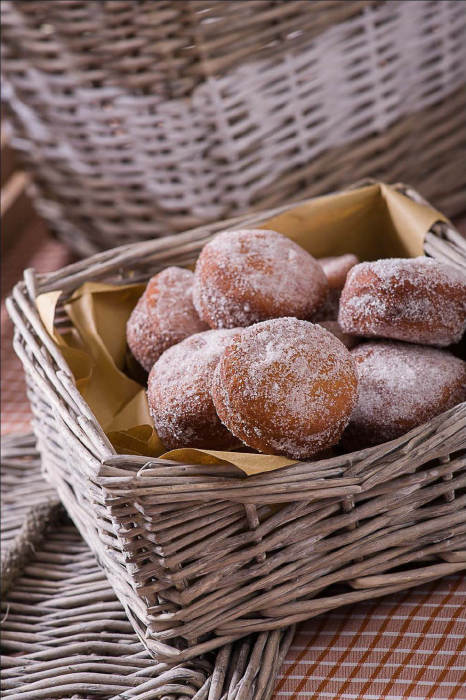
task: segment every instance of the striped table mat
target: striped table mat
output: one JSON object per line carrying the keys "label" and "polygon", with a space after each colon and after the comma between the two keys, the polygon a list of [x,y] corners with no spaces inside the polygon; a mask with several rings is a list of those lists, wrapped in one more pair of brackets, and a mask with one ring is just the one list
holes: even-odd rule
{"label": "striped table mat", "polygon": [[[466,575],[456,575],[383,598],[330,612],[301,625],[281,670],[275,693],[275,699],[293,700],[299,696],[311,700],[397,700],[413,698],[459,699],[466,700]],[[24,267],[31,266],[42,271],[56,269],[70,261],[69,254],[62,245],[48,236],[41,224],[34,224],[23,234],[16,247],[3,258],[2,298],[19,278]],[[2,426],[4,433],[28,432],[29,428],[29,413],[20,366],[11,349],[12,329],[2,303]]]}

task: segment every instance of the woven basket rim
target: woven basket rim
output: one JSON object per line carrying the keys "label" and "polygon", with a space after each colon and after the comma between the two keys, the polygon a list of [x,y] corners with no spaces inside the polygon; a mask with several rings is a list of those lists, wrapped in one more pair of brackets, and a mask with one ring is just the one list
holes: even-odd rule
{"label": "woven basket rim", "polygon": [[[360,461],[371,456],[376,453],[380,453],[382,447],[385,456],[398,449],[406,443],[406,450],[409,443],[413,441],[418,434],[425,431],[428,426],[434,429],[447,418],[465,412],[466,420],[466,401],[460,403],[405,433],[398,438],[365,448],[319,460],[298,460],[293,464],[281,467],[271,471],[248,475],[238,470],[238,475],[249,481],[263,479],[278,472],[284,474],[298,465],[302,467],[324,467],[331,467],[337,464],[344,470],[351,467],[354,461]],[[168,466],[207,466],[196,463],[190,463],[152,457],[116,453],[118,460],[134,460],[139,457],[142,463],[148,466],[152,463],[164,464]],[[103,466],[112,464],[116,466],[114,457],[110,457],[101,461]],[[98,482],[104,484],[108,477],[98,474]],[[347,463],[342,467],[343,461]]]}

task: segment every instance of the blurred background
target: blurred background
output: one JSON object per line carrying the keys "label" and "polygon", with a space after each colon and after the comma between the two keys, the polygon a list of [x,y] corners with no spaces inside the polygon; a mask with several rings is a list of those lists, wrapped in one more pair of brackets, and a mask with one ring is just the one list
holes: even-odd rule
{"label": "blurred background", "polygon": [[[172,234],[213,221],[346,187],[366,177],[407,183],[460,226],[466,206],[466,3],[460,1],[234,0],[106,0],[101,2],[69,0],[2,0],[2,188],[3,268],[2,299],[27,266],[50,271],[78,258],[122,244]],[[28,418],[20,371],[11,351],[11,328],[2,308],[2,345],[4,376],[4,427],[9,431],[25,430]]]}

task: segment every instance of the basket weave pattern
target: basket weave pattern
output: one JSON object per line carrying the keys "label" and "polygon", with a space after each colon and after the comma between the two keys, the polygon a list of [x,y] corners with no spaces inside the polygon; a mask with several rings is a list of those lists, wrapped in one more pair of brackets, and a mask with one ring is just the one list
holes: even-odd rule
{"label": "basket weave pattern", "polygon": [[423,192],[450,216],[462,208],[466,191],[466,128],[465,123],[466,5],[456,2],[277,2],[268,0],[160,2],[73,2],[5,0],[2,4],[3,83],[16,145],[35,174],[37,206],[42,216],[81,254],[180,231],[244,212],[277,206],[297,195],[308,196],[331,191],[352,180],[369,176],[392,182],[401,179],[422,186]]}
{"label": "basket weave pattern", "polygon": [[53,697],[93,700],[146,700],[150,698],[217,700],[230,696],[243,700],[268,700],[272,693],[276,676],[295,632],[292,627],[276,632],[254,635],[211,654],[172,668],[154,661],[136,637],[105,577],[87,546],[58,505],[56,491],[41,478],[40,461],[33,436],[15,436],[2,439],[2,510],[1,514],[2,648],[1,697],[17,700],[49,700]]}
{"label": "basket weave pattern", "polygon": [[[24,365],[44,468],[85,539],[96,554],[141,639],[158,659],[171,662],[187,659],[252,632],[275,629],[345,604],[399,590],[466,568],[466,404],[459,405],[397,440],[362,451],[245,478],[232,467],[201,466],[116,454],[74,385],[69,369],[39,320],[34,301],[38,293],[60,289],[65,291],[61,302],[86,280],[121,281],[145,279],[167,265],[192,263],[207,240],[219,229],[258,224],[295,205],[288,206],[254,217],[217,224],[161,241],[144,242],[104,253],[37,279],[30,270],[7,304],[16,327],[15,348]],[[466,258],[465,240],[445,223],[426,234],[425,251],[464,269]]]}

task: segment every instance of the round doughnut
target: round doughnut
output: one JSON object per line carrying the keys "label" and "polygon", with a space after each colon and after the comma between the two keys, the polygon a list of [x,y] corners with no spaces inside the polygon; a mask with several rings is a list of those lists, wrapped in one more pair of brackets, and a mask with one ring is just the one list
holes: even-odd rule
{"label": "round doughnut", "polygon": [[356,363],[359,382],[359,399],[343,438],[343,445],[348,449],[358,449],[397,438],[414,428],[466,399],[466,363],[445,350],[393,341],[373,341],[361,345],[350,352]]}
{"label": "round doughnut", "polygon": [[283,235],[270,230],[241,230],[224,232],[218,235],[203,248],[196,265],[193,292],[194,304],[201,318],[212,328],[229,328],[249,325],[264,320],[284,316],[292,316],[308,320],[326,297],[328,286],[323,270],[316,260],[301,247]]}
{"label": "round doughnut", "polygon": [[126,327],[127,343],[134,357],[146,371],[149,371],[154,363],[166,349],[191,335],[202,331],[207,328],[206,324],[200,320],[192,302],[193,273],[186,269],[175,267],[169,267],[152,277],[129,318]]}
{"label": "round doughnut", "polygon": [[219,417],[232,433],[249,446],[265,453],[279,454],[298,459],[305,459],[335,444],[344,430],[357,399],[357,378],[354,362],[344,345],[323,327],[295,318],[281,318],[265,321],[242,330],[231,342],[220,359],[213,378],[212,396]]}
{"label": "round doughnut", "polygon": [[159,437],[168,449],[183,447],[209,448],[222,450],[237,445],[238,441],[219,420],[210,393],[210,388],[213,372],[225,348],[240,329],[224,329],[222,330],[209,330],[189,337],[165,351],[153,366],[149,375],[147,395],[150,412]]}
{"label": "round doughnut", "polygon": [[330,289],[343,289],[347,275],[350,269],[359,263],[359,258],[355,255],[350,253],[344,255],[319,258],[318,262],[322,267],[327,279]]}
{"label": "round doughnut", "polygon": [[320,321],[318,325],[322,326],[344,344],[347,349],[351,349],[359,343],[359,339],[354,336],[349,335],[343,332],[337,321]]}
{"label": "round doughnut", "polygon": [[420,257],[412,259],[388,259],[362,263],[350,269],[340,300],[339,323],[345,333],[368,337],[383,337],[430,345],[446,346],[459,341],[466,327],[466,276],[455,268],[427,257]]}

